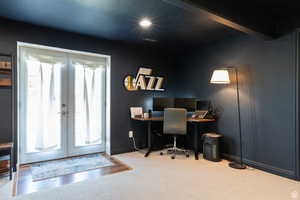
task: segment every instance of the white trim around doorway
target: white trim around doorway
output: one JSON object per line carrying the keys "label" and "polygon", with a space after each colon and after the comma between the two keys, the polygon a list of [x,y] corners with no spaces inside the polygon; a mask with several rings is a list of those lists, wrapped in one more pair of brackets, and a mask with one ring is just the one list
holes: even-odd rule
{"label": "white trim around doorway", "polygon": [[[41,49],[59,51],[64,53],[79,54],[77,55],[90,56],[106,58],[107,63],[106,70],[106,96],[105,105],[106,125],[105,123],[106,129],[106,136],[105,134],[106,141],[105,148],[105,152],[110,155],[111,153],[111,140],[110,142],[111,136],[110,138],[111,132],[110,126],[111,120],[110,112],[111,105],[110,107],[111,91],[111,82],[110,84],[111,78],[111,56],[107,55],[100,54],[81,51],[65,49],[63,48],[44,46],[46,45],[40,45],[22,42],[17,41],[17,80],[20,78],[20,47],[26,47],[37,48]],[[19,128],[20,118],[19,114],[20,98],[20,83],[17,81],[17,113],[17,125]],[[17,136],[18,144],[17,149],[18,155],[17,164],[21,163],[20,162],[20,130],[18,127],[17,132]]]}

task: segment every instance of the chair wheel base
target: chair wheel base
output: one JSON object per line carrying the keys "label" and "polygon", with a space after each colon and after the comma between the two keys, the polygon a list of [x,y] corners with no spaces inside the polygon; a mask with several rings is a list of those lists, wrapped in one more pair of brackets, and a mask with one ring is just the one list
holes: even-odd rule
{"label": "chair wheel base", "polygon": [[171,159],[175,159],[175,156],[171,156]]}
{"label": "chair wheel base", "polygon": [[163,152],[160,152],[161,157],[163,154]]}
{"label": "chair wheel base", "polygon": [[186,156],[188,159],[189,155],[189,154],[187,154]]}

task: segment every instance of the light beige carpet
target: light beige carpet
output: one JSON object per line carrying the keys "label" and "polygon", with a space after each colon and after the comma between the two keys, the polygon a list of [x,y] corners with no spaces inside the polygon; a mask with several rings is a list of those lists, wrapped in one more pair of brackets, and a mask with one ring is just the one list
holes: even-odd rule
{"label": "light beige carpet", "polygon": [[295,181],[284,178],[263,172],[259,170],[250,169],[241,171],[229,168],[226,161],[219,163],[210,162],[202,159],[195,161],[193,157],[187,159],[182,156],[172,161],[168,156],[159,156],[158,153],[151,154],[149,158],[144,158],[142,154],[138,153],[129,153],[116,156],[119,159],[133,168],[133,170],[105,176],[101,178],[68,185],[23,196],[17,197],[18,200],[64,200],[68,199],[73,200],[170,200],[253,200],[281,200],[300,199],[300,183]]}

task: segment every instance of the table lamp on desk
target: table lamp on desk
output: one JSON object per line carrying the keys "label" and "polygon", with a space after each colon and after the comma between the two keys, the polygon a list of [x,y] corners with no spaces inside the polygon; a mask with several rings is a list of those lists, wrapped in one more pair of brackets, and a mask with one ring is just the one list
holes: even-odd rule
{"label": "table lamp on desk", "polygon": [[222,69],[218,69],[214,70],[214,71],[211,78],[210,83],[215,84],[230,84],[230,82],[229,71],[233,71],[235,74],[236,84],[236,88],[237,106],[238,116],[239,132],[240,152],[240,158],[238,162],[231,162],[230,161],[229,166],[236,169],[246,169],[246,167],[243,162],[242,140],[241,127],[240,105],[239,92],[238,72],[239,71],[235,68],[224,68]]}

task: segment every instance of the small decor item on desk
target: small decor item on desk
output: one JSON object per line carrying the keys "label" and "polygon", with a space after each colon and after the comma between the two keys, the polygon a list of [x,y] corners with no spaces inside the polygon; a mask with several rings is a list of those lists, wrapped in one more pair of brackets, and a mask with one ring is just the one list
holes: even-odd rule
{"label": "small decor item on desk", "polygon": [[150,119],[152,116],[152,110],[150,109],[148,110],[149,116]]}
{"label": "small decor item on desk", "polygon": [[141,107],[130,107],[131,118],[136,118],[137,117],[142,118],[143,116],[143,108]]}
{"label": "small decor item on desk", "polygon": [[192,116],[192,118],[204,119],[206,116],[208,112],[208,110],[201,110],[194,112],[194,114]]}
{"label": "small decor item on desk", "polygon": [[149,113],[144,113],[144,119],[148,119],[149,117]]}
{"label": "small decor item on desk", "polygon": [[149,119],[149,113],[144,113],[144,119]]}

